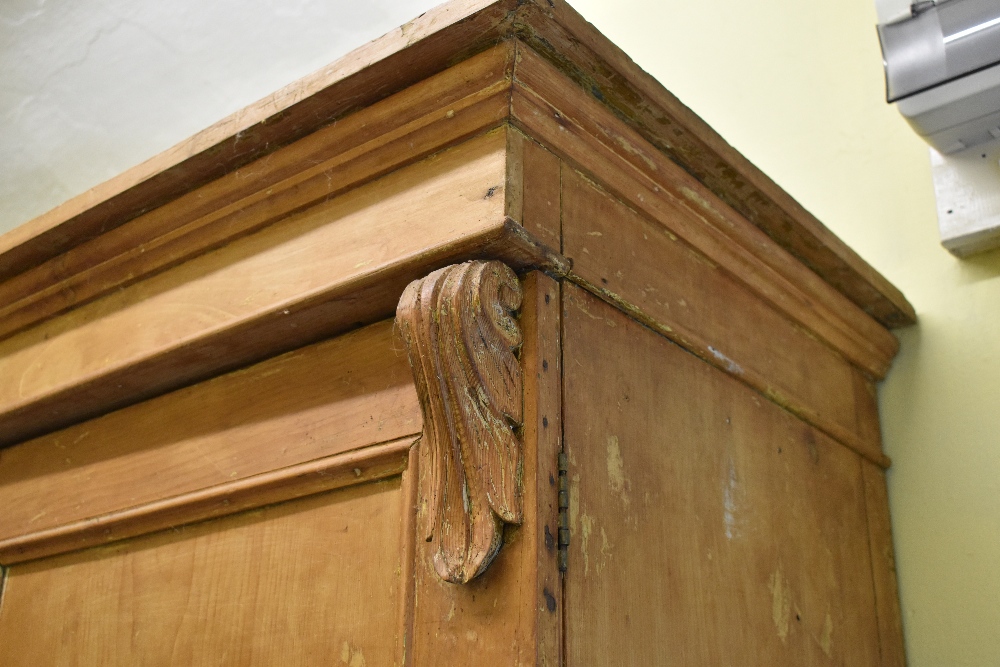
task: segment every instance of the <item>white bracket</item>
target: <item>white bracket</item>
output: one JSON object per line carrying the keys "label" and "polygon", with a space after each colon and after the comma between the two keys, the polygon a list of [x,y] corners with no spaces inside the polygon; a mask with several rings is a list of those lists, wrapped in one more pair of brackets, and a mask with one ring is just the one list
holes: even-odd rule
{"label": "white bracket", "polygon": [[943,246],[957,256],[964,257],[1000,246],[1000,138],[987,143],[977,145],[955,153],[943,155],[931,147],[930,154],[941,238]]}

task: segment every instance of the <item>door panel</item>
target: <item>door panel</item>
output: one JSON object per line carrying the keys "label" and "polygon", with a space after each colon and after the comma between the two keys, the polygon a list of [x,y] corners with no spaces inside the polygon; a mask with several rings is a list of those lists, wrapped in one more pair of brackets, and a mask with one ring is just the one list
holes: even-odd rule
{"label": "door panel", "polygon": [[313,665],[318,664],[397,665],[401,653],[399,577],[403,523],[400,477],[386,479],[92,549],[10,567],[0,611],[0,663],[9,667],[49,665]]}

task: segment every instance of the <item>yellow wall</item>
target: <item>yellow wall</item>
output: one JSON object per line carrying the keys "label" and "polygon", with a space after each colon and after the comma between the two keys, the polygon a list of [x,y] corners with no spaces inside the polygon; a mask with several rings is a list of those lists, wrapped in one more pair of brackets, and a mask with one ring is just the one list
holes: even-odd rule
{"label": "yellow wall", "polygon": [[764,0],[570,0],[578,10],[901,289],[917,309],[921,324],[898,332],[903,348],[881,391],[885,449],[894,462],[889,483],[908,655],[911,666],[1000,665],[1000,310],[1000,251],[960,262],[940,247],[927,149],[884,98],[874,0]]}

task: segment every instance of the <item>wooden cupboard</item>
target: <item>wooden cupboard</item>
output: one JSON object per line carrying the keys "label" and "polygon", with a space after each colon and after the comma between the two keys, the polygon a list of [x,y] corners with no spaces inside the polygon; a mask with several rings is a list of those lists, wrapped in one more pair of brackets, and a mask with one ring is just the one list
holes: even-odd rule
{"label": "wooden cupboard", "polygon": [[898,348],[890,328],[914,323],[914,310],[896,289],[560,0],[455,0],[0,238],[0,564],[0,665],[324,664],[365,665],[903,665],[904,661],[875,390]]}

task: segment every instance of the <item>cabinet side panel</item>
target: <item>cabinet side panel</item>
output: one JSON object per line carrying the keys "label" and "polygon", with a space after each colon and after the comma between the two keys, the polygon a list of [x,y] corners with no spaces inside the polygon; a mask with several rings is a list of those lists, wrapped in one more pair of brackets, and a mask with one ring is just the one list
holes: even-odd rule
{"label": "cabinet side panel", "polygon": [[877,608],[882,662],[882,667],[905,667],[906,658],[893,545],[885,474],[881,469],[866,462],[863,466],[864,479],[869,522],[870,542]]}
{"label": "cabinet side panel", "polygon": [[879,647],[860,457],[741,384],[579,288],[564,285],[565,442],[569,461],[571,542],[566,585],[567,665],[719,665],[736,664],[801,665],[877,664]]}
{"label": "cabinet side panel", "polygon": [[0,663],[11,667],[44,665],[327,664],[340,658],[345,664],[398,665],[396,628],[401,521],[400,482],[398,478],[367,484],[98,548],[11,567],[0,628]]}

